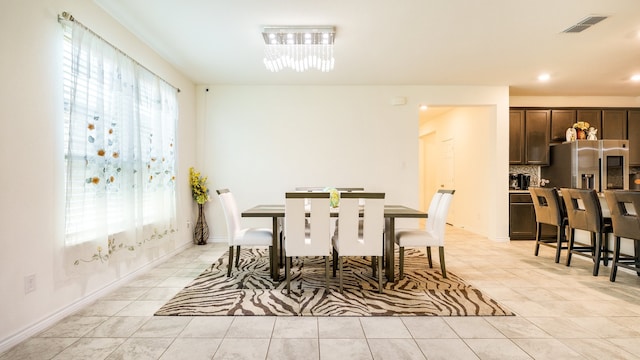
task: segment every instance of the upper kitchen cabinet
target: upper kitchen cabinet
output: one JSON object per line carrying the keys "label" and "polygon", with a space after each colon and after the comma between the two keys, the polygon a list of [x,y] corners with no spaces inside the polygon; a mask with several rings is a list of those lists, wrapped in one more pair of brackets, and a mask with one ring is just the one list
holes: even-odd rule
{"label": "upper kitchen cabinet", "polygon": [[576,113],[578,122],[587,122],[593,127],[599,131],[597,135],[599,139],[601,137],[602,121],[602,109],[578,109]]}
{"label": "upper kitchen cabinet", "polygon": [[549,110],[525,110],[525,163],[533,165],[549,165],[549,160],[550,119],[551,111]]}
{"label": "upper kitchen cabinet", "polygon": [[597,139],[629,139],[629,164],[633,166],[640,166],[640,108],[571,108],[567,107],[555,108],[535,108],[515,107],[510,109],[510,144],[509,153],[510,164],[548,165],[550,161],[549,152],[550,145],[566,142],[566,130],[571,127],[577,122],[587,122],[593,127],[597,129]]}
{"label": "upper kitchen cabinet", "polygon": [[628,127],[629,153],[629,164],[635,166],[640,166],[640,110],[628,110]]}
{"label": "upper kitchen cabinet", "polygon": [[602,111],[602,126],[598,138],[603,139],[627,139],[627,109],[606,109]]}
{"label": "upper kitchen cabinet", "polygon": [[511,109],[510,114],[510,164],[548,165],[549,161],[550,116],[551,110],[525,110]]}
{"label": "upper kitchen cabinet", "polygon": [[509,135],[510,133],[509,150],[509,164],[521,164],[525,163],[525,155],[524,144],[525,134],[524,136],[525,128],[525,114],[524,110],[510,110]]}
{"label": "upper kitchen cabinet", "polygon": [[576,110],[553,109],[551,112],[551,134],[550,143],[561,143],[566,141],[566,132],[568,128],[572,127],[576,120]]}

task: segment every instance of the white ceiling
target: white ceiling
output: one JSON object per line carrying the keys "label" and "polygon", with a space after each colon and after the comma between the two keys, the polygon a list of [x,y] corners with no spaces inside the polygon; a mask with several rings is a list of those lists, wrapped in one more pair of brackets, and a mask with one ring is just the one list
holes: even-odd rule
{"label": "white ceiling", "polygon": [[[640,82],[629,81],[632,74],[640,74],[640,0],[317,0],[93,0],[101,7],[197,84],[314,85],[509,85],[510,95],[623,96],[640,96]],[[263,42],[260,29],[266,25],[335,25],[337,30],[335,44],[335,70],[329,73],[284,71],[271,74],[263,65]],[[604,15],[610,17],[582,33],[567,34],[561,31],[590,15]],[[552,80],[541,84],[536,78],[542,72],[549,72]]]}

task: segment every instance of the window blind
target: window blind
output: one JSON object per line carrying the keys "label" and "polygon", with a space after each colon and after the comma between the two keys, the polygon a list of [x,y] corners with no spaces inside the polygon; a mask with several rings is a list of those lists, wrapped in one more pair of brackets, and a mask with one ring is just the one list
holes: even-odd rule
{"label": "window blind", "polygon": [[175,216],[175,203],[174,146],[177,109],[176,89],[99,38],[86,43],[73,36],[91,36],[86,32],[74,32],[73,22],[63,22],[63,58],[64,132],[66,175],[66,244],[71,245],[124,233],[140,233],[143,226],[171,222]]}

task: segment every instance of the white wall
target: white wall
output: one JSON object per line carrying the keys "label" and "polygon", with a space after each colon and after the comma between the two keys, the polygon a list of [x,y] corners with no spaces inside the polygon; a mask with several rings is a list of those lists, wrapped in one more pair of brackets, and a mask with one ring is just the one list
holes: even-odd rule
{"label": "white wall", "polygon": [[[504,87],[356,86],[210,86],[208,93],[204,87],[198,89],[199,105],[199,128],[205,141],[203,148],[202,174],[209,176],[211,189],[230,188],[235,194],[241,210],[260,203],[283,203],[284,192],[298,186],[362,186],[369,190],[387,192],[387,202],[419,207],[418,120],[418,104],[423,103],[433,105],[482,105],[492,109],[483,115],[487,121],[484,155],[476,165],[484,170],[487,201],[479,204],[486,213],[486,234],[491,240],[508,240],[508,189],[506,185],[508,170],[508,89]],[[223,240],[226,230],[223,214],[216,198],[207,205],[207,215],[216,240]],[[270,226],[268,219],[243,219],[245,226]],[[409,100],[405,106],[391,106],[390,99],[402,95]]]}
{"label": "white wall", "polygon": [[[495,107],[490,106],[476,107],[457,107],[430,120],[421,126],[420,134],[434,133],[437,142],[452,141],[454,148],[454,186],[456,190],[448,218],[448,222],[456,226],[484,236],[489,236],[489,225],[492,221],[493,214],[487,212],[485,206],[468,206],[472,204],[488,204],[494,201],[484,189],[490,188],[493,180],[492,173],[486,166],[490,162],[492,145],[490,132],[496,116]],[[434,163],[426,164],[425,172],[430,171],[436,174],[444,169],[447,165],[442,163],[441,155],[436,155]],[[431,189],[430,194],[434,193],[436,189]],[[507,181],[505,176],[504,184],[506,187]]]}
{"label": "white wall", "polygon": [[[116,268],[105,266],[104,271],[64,281],[56,281],[53,274],[61,272],[54,257],[54,245],[63,237],[64,198],[62,96],[62,36],[56,15],[67,10],[80,21],[159,75],[183,91],[178,95],[180,110],[177,146],[178,219],[180,225],[185,224],[187,219],[196,217],[188,183],[188,167],[195,163],[195,88],[192,82],[177,72],[89,0],[3,0],[0,16],[0,40],[3,50],[0,60],[0,117],[2,124],[0,135],[2,174],[0,178],[1,209],[0,238],[0,284],[2,291],[0,298],[0,352],[65,315],[113,284],[179,248],[191,243],[191,235],[181,226],[176,240],[160,248],[144,251],[136,258]],[[32,274],[36,276],[36,291],[24,294],[24,277]]]}

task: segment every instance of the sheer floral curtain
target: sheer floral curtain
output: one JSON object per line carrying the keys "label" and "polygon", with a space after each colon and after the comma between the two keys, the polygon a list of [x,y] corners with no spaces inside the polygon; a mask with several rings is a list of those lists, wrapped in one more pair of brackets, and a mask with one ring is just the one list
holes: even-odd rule
{"label": "sheer floral curtain", "polygon": [[66,262],[75,268],[107,263],[121,257],[135,256],[140,247],[156,245],[169,238],[176,231],[175,196],[175,131],[178,109],[176,96],[177,90],[118,50],[80,23],[68,21],[61,21],[65,30],[65,116],[66,206],[64,252]]}

